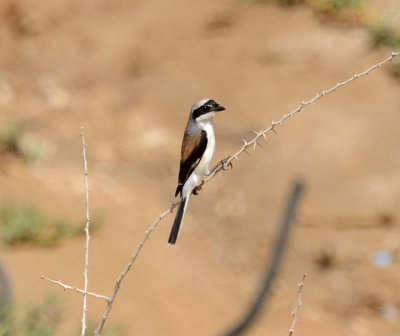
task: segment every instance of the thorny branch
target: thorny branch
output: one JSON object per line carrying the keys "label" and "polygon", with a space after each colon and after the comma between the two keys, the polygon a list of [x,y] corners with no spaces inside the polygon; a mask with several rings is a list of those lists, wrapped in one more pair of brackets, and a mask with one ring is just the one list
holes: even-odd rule
{"label": "thorny branch", "polygon": [[300,308],[301,304],[302,306],[302,300],[301,302],[302,296],[302,291],[304,284],[305,278],[306,280],[307,275],[305,272],[302,277],[302,281],[298,284],[298,294],[297,303],[295,308],[291,313],[291,314],[293,317],[292,323],[290,328],[289,331],[288,336],[292,336],[294,334],[294,330],[297,320],[297,313]]}
{"label": "thorny branch", "polygon": [[255,134],[255,137],[248,141],[243,138],[243,145],[237,152],[218,163],[212,170],[212,172],[207,179],[202,182],[197,189],[200,190],[203,185],[211,180],[216,174],[222,170],[227,170],[232,164],[233,159],[237,160],[239,156],[245,152],[248,154],[247,149],[252,146],[254,150],[258,144],[259,145],[258,141],[262,136],[266,142],[267,138],[266,135],[272,131],[272,132],[276,133],[275,127],[283,125],[283,124],[287,119],[300,112],[305,107],[316,103],[316,101],[330,93],[334,93],[338,89],[361,77],[368,75],[372,71],[383,66],[385,64],[391,61],[396,57],[400,55],[400,51],[398,52],[392,52],[391,55],[382,61],[370,67],[364,71],[354,75],[343,82],[339,82],[329,89],[316,94],[315,96],[307,101],[303,101],[300,105],[290,112],[283,115],[281,119],[277,121],[272,121],[270,125],[265,129],[261,131],[253,130]]}
{"label": "thorny branch", "polygon": [[86,223],[84,231],[86,235],[85,250],[85,263],[83,275],[84,275],[84,285],[83,302],[82,325],[81,336],[85,336],[86,328],[87,301],[88,281],[89,256],[90,229],[89,197],[88,174],[88,165],[87,161],[86,152],[87,145],[85,141],[84,134],[84,129],[85,128],[81,127],[81,134],[80,134],[82,141],[82,145],[83,149],[82,154],[84,165],[84,176],[85,194],[86,216]]}
{"label": "thorny branch", "polygon": [[[338,89],[363,76],[389,62],[400,55],[400,52],[392,52],[392,54],[382,61],[370,67],[364,71],[355,75],[344,81],[336,84],[336,85],[329,89],[316,94],[316,96],[307,101],[303,101],[299,106],[290,112],[283,115],[281,119],[277,121],[272,121],[269,127],[262,131],[255,131],[256,135],[254,138],[249,141],[243,139],[244,143],[242,147],[235,153],[222,161],[215,167],[210,175],[198,188],[198,190],[206,183],[208,183],[219,171],[228,169],[233,159],[237,159],[244,152],[251,146],[256,147],[259,139],[262,137],[266,140],[266,135],[271,131],[275,132],[275,127],[283,124],[285,120],[291,117],[302,110],[305,106],[313,104],[318,100],[328,94],[334,92]],[[146,231],[136,251],[130,260],[128,264],[117,280],[114,290],[109,303],[107,306],[102,319],[95,333],[96,336],[100,335],[103,326],[111,309],[115,297],[119,289],[120,283],[130,269],[132,265],[143,245],[162,218],[167,217],[177,205],[177,203],[173,203],[170,208],[157,218],[148,231]]]}
{"label": "thorny branch", "polygon": [[[226,170],[232,165],[232,161],[244,153],[248,153],[247,149],[250,147],[256,148],[259,144],[258,140],[262,137],[266,140],[266,135],[272,131],[276,133],[276,127],[284,124],[287,119],[300,112],[305,107],[309,105],[314,104],[320,99],[328,94],[335,92],[338,89],[361,77],[368,75],[372,71],[391,61],[396,57],[400,55],[400,52],[394,52],[382,61],[370,67],[364,71],[354,75],[343,82],[339,82],[329,89],[316,94],[313,98],[303,102],[297,107],[288,113],[283,115],[278,121],[273,121],[266,129],[259,131],[254,130],[255,137],[248,141],[244,139],[242,147],[234,154],[221,161],[212,169],[212,173],[198,186],[197,190],[200,190],[203,185],[211,180],[216,174],[222,170]],[[170,208],[157,217],[150,227],[145,233],[136,250],[129,260],[128,264],[117,279],[115,285],[112,295],[107,299],[108,303],[105,310],[102,318],[95,332],[96,336],[100,335],[103,327],[112,307],[112,305],[120,287],[122,281],[134,263],[144,244],[158,224],[163,218],[172,213],[173,209],[177,206],[177,203],[173,203]],[[68,286],[42,276],[41,278],[62,286],[66,289],[73,289],[84,294],[84,297],[94,294],[87,291],[87,283],[85,283],[85,290],[83,290]],[[88,237],[87,235],[86,247],[84,251],[88,251]],[[84,302],[84,317],[86,313],[86,307]],[[97,297],[105,298],[107,297],[95,294]],[[88,271],[85,264],[85,271]],[[85,169],[85,179],[87,172]],[[85,259],[86,261],[86,252]]]}
{"label": "thorny branch", "polygon": [[131,268],[139,253],[141,249],[151,233],[162,219],[168,215],[172,212],[176,205],[177,204],[172,204],[171,207],[159,216],[157,218],[153,223],[150,228],[146,231],[135,252],[131,257],[127,265],[118,278],[115,285],[113,292],[108,301],[108,303],[101,320],[95,332],[95,336],[99,336],[100,334],[112,307],[112,305],[120,287],[121,282]]}
{"label": "thorny branch", "polygon": [[92,292],[88,291],[85,292],[85,291],[75,286],[71,286],[67,285],[62,282],[58,280],[54,280],[47,277],[43,275],[41,275],[41,279],[44,280],[48,281],[53,284],[56,284],[60,286],[65,290],[70,290],[74,291],[78,293],[87,294],[87,295],[102,299],[109,301],[109,297]]}

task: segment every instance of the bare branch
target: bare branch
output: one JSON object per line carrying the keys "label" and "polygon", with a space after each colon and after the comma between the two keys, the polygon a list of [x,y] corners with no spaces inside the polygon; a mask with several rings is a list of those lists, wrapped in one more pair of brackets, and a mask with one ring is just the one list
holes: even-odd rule
{"label": "bare branch", "polygon": [[258,131],[254,137],[249,142],[243,139],[244,143],[239,150],[228,158],[218,163],[217,165],[210,175],[202,183],[198,188],[200,190],[203,185],[208,182],[220,171],[229,164],[233,159],[237,159],[244,151],[247,155],[248,153],[246,150],[248,147],[253,145],[257,142],[260,137],[264,137],[266,141],[266,135],[271,131],[277,134],[275,128],[278,126],[282,126],[287,119],[300,112],[306,106],[315,104],[318,100],[328,94],[336,92],[337,89],[345,86],[351,82],[362,77],[368,75],[372,71],[391,61],[396,57],[400,55],[400,51],[398,52],[392,52],[391,55],[382,61],[370,67],[364,71],[354,75],[343,82],[339,82],[328,90],[324,90],[320,93],[316,93],[314,97],[306,101],[302,101],[300,105],[290,112],[282,116],[280,120],[276,121],[272,121],[268,127],[262,131]]}
{"label": "bare branch", "polygon": [[297,314],[299,309],[302,304],[301,297],[302,299],[302,291],[304,284],[305,278],[306,280],[307,275],[308,274],[304,273],[302,279],[302,280],[298,285],[298,294],[297,303],[295,308],[291,313],[291,314],[293,317],[292,323],[290,328],[288,336],[292,336],[294,334],[294,330],[297,320]]}
{"label": "bare branch", "polygon": [[113,303],[118,292],[120,288],[120,284],[128,272],[131,268],[133,264],[141,250],[144,244],[148,239],[150,235],[155,228],[162,219],[171,213],[178,203],[175,203],[170,206],[170,208],[160,215],[156,219],[148,230],[146,231],[135,252],[131,257],[128,263],[125,268],[117,279],[113,292],[108,301],[108,304],[105,310],[102,318],[95,332],[94,336],[100,336],[102,329],[111,310]]}
{"label": "bare branch", "polygon": [[[382,61],[370,67],[366,70],[360,73],[355,75],[341,83],[337,83],[334,87],[316,94],[315,97],[307,101],[303,101],[297,108],[288,113],[283,115],[281,119],[276,122],[273,121],[265,130],[259,131],[253,139],[249,141],[243,140],[244,143],[238,151],[222,161],[215,167],[213,169],[210,175],[199,185],[198,190],[206,183],[208,183],[220,170],[226,170],[227,167],[232,165],[233,159],[237,159],[244,152],[249,153],[245,150],[254,144],[262,136],[266,141],[266,135],[271,131],[276,132],[274,128],[279,125],[283,125],[286,120],[302,110],[306,105],[315,104],[316,101],[327,94],[336,91],[336,89],[346,85],[356,79],[368,74],[368,73],[390,61],[394,58],[400,55],[400,52],[392,52],[392,54]],[[159,216],[145,234],[131,258],[128,264],[118,278],[115,285],[114,289],[99,325],[95,332],[95,336],[99,336],[112,307],[112,305],[119,289],[121,282],[131,267],[138,255],[143,245],[146,241],[151,233],[162,219],[171,213],[178,203],[173,203],[171,207]]]}
{"label": "bare branch", "polygon": [[59,281],[51,279],[43,275],[41,275],[41,279],[44,280],[48,281],[53,284],[56,284],[62,287],[63,287],[64,290],[70,290],[80,293],[92,296],[98,298],[103,299],[107,301],[109,301],[109,297],[92,292],[81,290],[83,289],[78,288],[75,286],[70,286],[65,284],[58,280]]}
{"label": "bare branch", "polygon": [[82,325],[81,336],[85,336],[86,328],[87,301],[88,281],[89,256],[90,228],[89,198],[88,173],[88,167],[86,153],[87,144],[85,143],[84,132],[84,127],[81,127],[81,134],[80,134],[82,141],[83,150],[82,154],[84,165],[84,181],[86,196],[85,200],[86,210],[86,223],[84,231],[86,235],[85,252],[85,263],[83,275],[84,275],[84,285],[83,302]]}
{"label": "bare branch", "polygon": [[[108,297],[89,292],[87,291],[88,283],[88,279],[87,275],[89,266],[88,261],[89,243],[90,239],[89,230],[90,219],[89,214],[89,190],[87,180],[87,174],[86,145],[83,134],[83,128],[81,128],[81,133],[83,148],[83,155],[85,167],[86,208],[87,213],[85,230],[86,234],[85,257],[85,267],[84,272],[85,286],[84,290],[63,284],[59,281],[55,281],[42,276],[42,278],[59,285],[66,289],[70,289],[84,294],[83,305],[82,330],[82,336],[86,328],[85,322],[87,309],[86,304],[86,295],[92,295],[99,298],[106,299],[108,302],[102,318],[95,332],[96,336],[100,335],[103,327],[112,307],[114,301],[120,287],[122,281],[132,266],[140,252],[144,244],[148,239],[151,233],[162,219],[171,213],[178,203],[172,204],[169,209],[162,213],[153,223],[145,233],[136,250],[129,260],[128,264],[117,279],[115,285],[112,295]],[[312,98],[307,101],[303,101],[299,106],[290,112],[282,116],[280,120],[276,121],[272,121],[266,129],[259,131],[255,131],[255,136],[249,141],[243,140],[243,144],[239,150],[225,159],[220,161],[213,169],[211,174],[198,186],[198,191],[206,183],[208,183],[220,170],[227,170],[228,166],[232,167],[232,161],[240,156],[244,152],[249,154],[247,150],[251,145],[255,149],[258,143],[259,138],[262,137],[267,141],[267,134],[272,131],[276,133],[275,127],[283,125],[286,120],[298,113],[305,107],[309,105],[314,104],[321,98],[330,93],[336,92],[336,90],[363,76],[367,75],[375,69],[381,67],[395,58],[400,55],[400,52],[392,52],[390,56],[378,63],[342,82],[337,83],[331,88],[318,93]],[[298,305],[294,312],[294,322],[296,318],[296,314],[301,302],[298,301]],[[302,286],[304,278],[299,293],[299,300]],[[293,333],[293,327],[289,332]]]}

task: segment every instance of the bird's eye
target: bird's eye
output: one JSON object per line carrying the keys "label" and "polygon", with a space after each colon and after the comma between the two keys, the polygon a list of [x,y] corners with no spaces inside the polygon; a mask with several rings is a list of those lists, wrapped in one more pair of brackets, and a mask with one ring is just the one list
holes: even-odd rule
{"label": "bird's eye", "polygon": [[203,105],[202,108],[202,110],[207,111],[211,110],[210,109],[210,107],[206,105]]}

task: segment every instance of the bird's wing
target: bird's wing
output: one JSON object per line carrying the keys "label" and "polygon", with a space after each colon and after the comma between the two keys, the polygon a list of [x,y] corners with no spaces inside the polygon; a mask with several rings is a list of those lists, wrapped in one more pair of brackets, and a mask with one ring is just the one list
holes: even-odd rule
{"label": "bird's wing", "polygon": [[203,130],[194,136],[189,136],[185,134],[184,137],[181,150],[181,156],[179,176],[178,181],[178,185],[176,191],[175,196],[182,192],[183,186],[200,161],[206,149],[208,140],[206,131]]}

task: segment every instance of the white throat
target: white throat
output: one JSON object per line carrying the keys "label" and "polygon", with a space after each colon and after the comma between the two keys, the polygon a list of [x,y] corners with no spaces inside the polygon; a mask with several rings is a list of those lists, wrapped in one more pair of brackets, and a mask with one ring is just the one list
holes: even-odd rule
{"label": "white throat", "polygon": [[211,122],[216,113],[214,112],[210,112],[196,118],[195,122],[202,126],[208,123],[212,124],[211,123]]}

